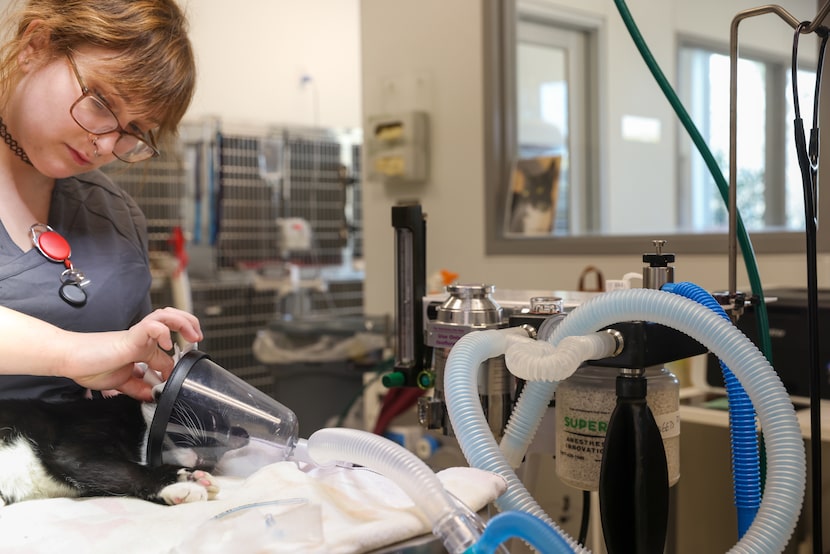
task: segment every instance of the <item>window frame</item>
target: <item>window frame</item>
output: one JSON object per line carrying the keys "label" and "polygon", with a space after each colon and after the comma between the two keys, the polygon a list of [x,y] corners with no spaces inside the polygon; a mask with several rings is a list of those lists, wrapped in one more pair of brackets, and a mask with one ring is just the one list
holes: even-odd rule
{"label": "window frame", "polygon": [[[537,237],[506,237],[503,227],[505,198],[504,189],[510,175],[511,160],[515,159],[516,143],[515,106],[515,55],[517,4],[520,0],[482,0],[484,81],[484,163],[486,255],[534,255],[539,254],[586,255],[637,255],[647,250],[654,239],[668,239],[672,251],[681,251],[686,254],[726,254],[729,249],[728,233],[637,235],[608,235]],[[805,233],[796,231],[757,231],[749,234],[755,254],[805,253]],[[595,139],[588,147],[588,167],[598,168],[592,178],[599,179],[603,172],[604,142],[599,132],[603,124],[602,109],[588,111],[599,115],[588,123]],[[599,106],[598,98],[603,94],[603,79],[597,68],[588,68],[593,78],[590,105]],[[817,251],[830,253],[830,233],[826,222],[823,226],[819,221]],[[606,35],[603,22],[592,22],[597,38],[591,42],[602,52]],[[818,214],[830,217],[830,194],[820,194]],[[830,91],[827,77],[829,64],[824,64],[822,104],[826,104]],[[820,141],[821,151],[827,151],[825,158],[830,157],[830,141]],[[596,200],[589,199],[595,215],[602,213]],[[522,14],[532,12],[534,7],[522,6]],[[827,119],[828,110],[822,110],[821,119]],[[678,132],[686,132],[678,123]],[[823,180],[819,172],[819,188]],[[559,13],[556,18],[568,17]],[[636,61],[643,64],[639,56]]]}

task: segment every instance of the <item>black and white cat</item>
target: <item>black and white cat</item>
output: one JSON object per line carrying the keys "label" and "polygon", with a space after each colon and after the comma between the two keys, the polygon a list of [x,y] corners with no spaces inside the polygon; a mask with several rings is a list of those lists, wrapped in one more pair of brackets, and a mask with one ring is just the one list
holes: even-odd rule
{"label": "black and white cat", "polygon": [[165,504],[178,504],[214,499],[218,492],[216,480],[210,473],[198,467],[166,464],[152,468],[145,460],[148,431],[154,405],[142,403],[122,395],[114,397],[61,403],[52,403],[35,400],[0,400],[0,505],[36,498],[105,496],[129,496]]}
{"label": "black and white cat", "polygon": [[526,235],[549,235],[553,233],[561,158],[555,156],[525,159],[519,160],[516,165],[516,173],[512,197],[511,214],[508,230],[512,233],[520,233]]}

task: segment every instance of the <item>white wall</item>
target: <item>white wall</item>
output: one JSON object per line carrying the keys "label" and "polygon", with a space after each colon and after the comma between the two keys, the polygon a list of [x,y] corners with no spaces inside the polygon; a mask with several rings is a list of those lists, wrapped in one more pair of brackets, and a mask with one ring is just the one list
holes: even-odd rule
{"label": "white wall", "polygon": [[[432,165],[429,183],[406,187],[364,183],[365,244],[367,273],[366,304],[368,313],[392,312],[394,304],[394,234],[390,224],[390,207],[403,199],[418,199],[428,215],[427,272],[432,273],[445,268],[458,272],[462,282],[488,282],[504,289],[575,289],[580,271],[589,264],[598,266],[609,279],[641,268],[642,262],[637,257],[527,256],[485,256],[483,159],[482,12],[480,0],[361,0],[363,84],[363,113],[367,117],[387,108],[390,82],[405,90],[410,107],[424,107],[430,112],[432,127]],[[601,51],[608,61],[608,88],[603,93],[601,109],[607,122],[601,139],[608,155],[602,170],[608,195],[614,193],[616,180],[638,180],[649,195],[672,188],[674,181],[674,115],[641,60],[611,0],[537,0],[538,4],[554,6],[566,13],[601,19],[605,32]],[[668,77],[673,79],[676,36],[669,23],[675,23],[683,32],[727,44],[731,18],[740,10],[757,5],[753,0],[678,2],[676,9],[652,0],[630,0],[628,6]],[[677,279],[694,281],[711,290],[728,288],[727,255],[693,256],[677,252]],[[742,43],[788,55],[793,31],[771,14],[741,25]],[[757,260],[764,285],[802,285],[807,281],[803,255],[766,255]],[[655,146],[621,142],[619,120],[624,113],[658,118],[662,121],[665,141]],[[813,0],[793,0],[780,3],[800,19],[811,19],[816,11]],[[428,81],[428,94],[416,95],[411,84],[417,75]],[[739,260],[738,286],[750,290]],[[819,266],[824,277],[830,263],[824,256]],[[627,217],[616,212],[621,200],[617,201],[608,217]]]}
{"label": "white wall", "polygon": [[[190,19],[192,41],[197,55],[198,83],[194,102],[186,116],[187,120],[197,120],[207,116],[217,116],[230,123],[277,124],[358,128],[362,125],[360,113],[361,80],[359,0],[312,0],[300,2],[288,0],[180,0]],[[303,75],[312,78],[307,85],[300,84]]]}
{"label": "white wall", "polygon": [[[359,0],[187,0],[177,0],[189,18],[191,39],[196,54],[198,77],[196,94],[185,120],[197,121],[207,117],[218,117],[233,124],[319,126],[361,128],[361,74]],[[9,8],[19,3],[12,0],[0,0],[0,16]],[[302,76],[310,77],[310,83],[301,84]]]}

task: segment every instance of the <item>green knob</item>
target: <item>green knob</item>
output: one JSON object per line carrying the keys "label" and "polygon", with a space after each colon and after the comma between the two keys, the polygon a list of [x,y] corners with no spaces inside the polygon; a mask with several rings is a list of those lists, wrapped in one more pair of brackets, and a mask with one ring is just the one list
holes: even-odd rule
{"label": "green knob", "polygon": [[382,383],[386,388],[400,387],[405,385],[406,381],[406,376],[402,372],[396,371],[383,376]]}

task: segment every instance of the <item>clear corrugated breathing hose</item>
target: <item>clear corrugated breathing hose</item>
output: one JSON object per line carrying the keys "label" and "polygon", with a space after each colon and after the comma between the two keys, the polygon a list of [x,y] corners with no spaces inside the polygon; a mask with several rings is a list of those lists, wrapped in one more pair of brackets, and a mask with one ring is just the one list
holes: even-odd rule
{"label": "clear corrugated breathing hose", "polygon": [[441,539],[447,551],[453,554],[460,554],[475,543],[480,534],[479,523],[475,514],[452,498],[433,471],[416,455],[390,440],[375,434],[354,429],[328,428],[315,431],[307,441],[307,459],[318,465],[324,466],[341,461],[362,465],[374,470],[396,483],[425,515],[433,530],[433,534]]}
{"label": "clear corrugated breathing hose", "polygon": [[[527,490],[501,451],[491,431],[480,404],[478,392],[478,373],[480,364],[486,360],[505,354],[512,337],[527,335],[522,329],[513,327],[499,330],[487,330],[468,333],[458,340],[451,350],[445,369],[445,398],[450,419],[463,453],[471,466],[501,475],[507,483],[507,490],[494,502],[500,511],[516,510],[530,514],[542,520],[563,536],[575,553],[589,552],[584,549],[556,525]],[[525,418],[529,426],[528,431],[534,435],[542,416],[538,418]],[[534,382],[525,387],[526,392],[533,384],[543,388],[555,387],[555,383]],[[550,397],[543,402],[546,409]]]}
{"label": "clear corrugated breathing hose", "polygon": [[[667,292],[645,289],[611,292],[597,297],[574,309],[553,331],[550,342],[555,346],[566,337],[589,334],[619,322],[644,320],[661,324],[681,331],[707,347],[729,367],[738,378],[756,408],[767,445],[768,471],[764,497],[753,523],[731,551],[749,554],[783,551],[795,527],[802,505],[806,475],[806,460],[800,427],[790,399],[779,378],[769,363],[748,338],[730,323],[697,302]],[[449,416],[463,452],[471,466],[499,473],[508,482],[508,489],[496,502],[498,509],[524,511],[542,519],[558,530],[518,479],[496,443],[484,417],[477,393],[477,371],[481,361],[503,354],[507,348],[509,333],[517,333],[514,329],[469,333],[456,343],[446,364],[445,392]],[[508,427],[518,423],[534,433],[555,389],[555,383],[529,382],[522,393]],[[564,535],[577,553],[586,550]]]}

